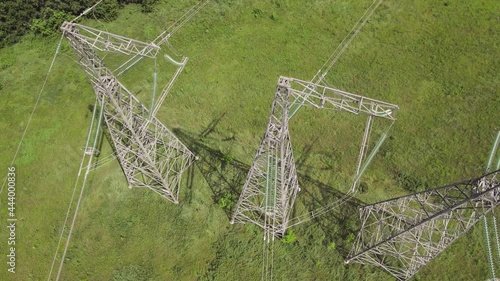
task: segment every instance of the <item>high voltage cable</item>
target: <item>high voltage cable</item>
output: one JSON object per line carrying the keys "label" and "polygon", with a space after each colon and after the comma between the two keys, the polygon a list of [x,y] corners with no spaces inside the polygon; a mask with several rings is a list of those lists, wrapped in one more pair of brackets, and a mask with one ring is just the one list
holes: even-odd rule
{"label": "high voltage cable", "polygon": [[100,0],[98,1],[92,6],[83,11],[83,12],[72,20],[70,21],[71,23],[76,21],[82,17],[83,16],[87,14],[91,11],[104,0]]}
{"label": "high voltage cable", "polygon": [[[56,49],[52,60],[41,87],[39,92],[34,106],[29,117],[27,124],[25,128],[21,137],[21,139],[18,145],[13,158],[11,162],[10,166],[13,166],[17,157],[18,153],[19,152],[29,127],[38,105],[41,99],[42,94],[44,90],[50,74],[55,61],[59,53],[63,37],[63,35],[61,35]],[[0,194],[1,194],[5,186],[7,179],[7,175],[4,180],[0,189]]]}
{"label": "high voltage cable", "polygon": [[[63,234],[66,227],[76,191],[85,159],[85,149],[87,149],[90,139],[94,120],[97,107],[97,99],[96,99],[93,112],[91,123],[88,134],[83,154],[80,165],[79,170],[73,189],[69,205],[68,207],[63,225],[61,229],[60,235],[56,249],[47,280],[49,281],[52,275],[52,274],[62,240]],[[58,280],[61,272],[62,266],[71,235],[76,217],[83,192],[84,186],[82,188],[75,211],[72,223],[68,237],[68,243],[66,244],[62,259],[61,259],[56,280]],[[104,0],[99,0],[92,6],[88,8],[84,11],[78,16],[74,18],[71,22],[75,22],[76,21],[83,16],[87,14]],[[91,167],[91,162],[89,162],[85,177],[85,181],[88,173]],[[91,161],[93,157],[91,156],[89,161]],[[61,41],[64,35],[61,35]],[[95,19],[95,13],[94,16]]]}
{"label": "high voltage cable", "polygon": [[492,211],[492,222],[494,230],[495,241],[497,252],[497,256],[500,260],[500,246],[499,235],[498,231],[496,218],[494,213]]}
{"label": "high voltage cable", "polygon": [[[177,56],[179,56],[174,47],[169,43],[168,38],[174,33],[178,30],[207,5],[211,0],[208,0],[203,2],[199,2],[193,6],[178,19],[152,41],[151,44],[158,46],[162,44],[162,43],[166,43],[167,47]],[[129,69],[144,58],[141,56],[137,58],[140,55],[136,54],[112,72],[115,72],[125,67],[126,68],[122,70],[115,76],[119,77]]]}
{"label": "high voltage cable", "polygon": [[[60,50],[61,42],[62,44],[63,35],[60,36],[59,42],[48,70],[45,76],[45,79],[42,85],[38,94],[37,99],[31,113],[26,126],[24,130],[21,138],[10,166],[13,166],[16,159],[21,146],[31,122],[35,112],[40,100],[42,94],[44,90],[53,66],[58,55]],[[96,4],[91,7],[87,9],[81,14],[73,19],[72,22],[78,19],[87,13],[91,10],[101,2],[104,0],[99,0]],[[6,176],[0,189],[0,195],[4,189],[6,182],[7,178]]]}
{"label": "high voltage cable", "polygon": [[177,20],[172,24],[163,32],[153,40],[153,44],[159,45],[165,41],[185,24],[195,15],[202,9],[211,1],[209,0],[203,2],[199,2],[193,6]]}
{"label": "high voltage cable", "polygon": [[[80,192],[73,217],[64,249],[61,259],[56,279],[56,281],[59,280],[63,265],[64,265],[64,261],[71,238],[74,226],[77,216],[83,195],[86,185],[87,178],[91,170],[91,167],[94,156],[94,151],[91,151],[86,168]],[[92,148],[96,148],[99,141],[99,134],[103,116],[104,112],[102,106],[99,110],[98,124],[97,122],[96,126],[94,140],[92,144]],[[89,135],[87,139],[87,144],[84,151],[83,158],[84,159],[87,151],[86,150],[88,146],[90,138],[93,128],[93,119],[91,122],[91,126],[89,130]],[[81,174],[81,167],[77,177],[77,184]],[[95,113],[97,110],[97,106],[93,108]],[[95,114],[92,115],[95,117]],[[97,104],[97,98],[96,101]]]}
{"label": "high voltage cable", "polygon": [[487,249],[487,253],[490,267],[490,271],[492,276],[492,280],[496,280],[495,266],[494,263],[490,240],[489,235],[488,224],[486,216],[483,216],[483,222],[484,228],[485,238]]}
{"label": "high voltage cable", "polygon": [[[323,65],[314,76],[311,81],[317,84],[321,83],[324,78],[329,71],[349,46],[353,40],[357,35],[375,11],[384,0],[374,0],[364,13],[359,19],[347,35],[343,39],[334,51]],[[372,7],[376,2],[376,4],[372,9]],[[326,70],[322,71],[325,68],[326,66]],[[329,60],[331,62],[328,64]],[[315,81],[316,77],[318,79]]]}
{"label": "high voltage cable", "polygon": [[112,154],[110,154],[103,158],[101,158],[93,164],[92,163],[91,169],[94,170],[95,170],[111,162],[115,159],[116,159],[116,155]]}
{"label": "high voltage cable", "polygon": [[[58,242],[52,263],[47,280],[49,281],[52,275],[52,273],[59,250],[60,244],[61,246],[62,238],[64,233],[71,209],[74,199],[74,197],[81,173],[85,159],[85,150],[84,152],[80,164],[78,175],[75,182],[72,193],[69,206],[68,207],[63,225],[61,229],[59,238]],[[94,108],[92,116],[90,128],[87,136],[87,140],[85,145],[84,150],[87,148],[90,140],[93,124],[95,117],[97,105],[97,101],[96,99],[94,106]]]}
{"label": "high voltage cable", "polygon": [[[75,208],[71,224],[69,230],[57,273],[56,280],[60,278],[66,255],[70,242],[78,212],[86,185],[87,179],[90,172],[116,158],[116,155],[109,155],[101,161],[96,161],[96,163],[92,163],[95,155],[92,150],[86,166],[84,176],[79,196]],[[57,247],[54,256],[48,278],[50,280],[59,251],[66,226],[76,193],[76,189],[80,180],[81,174],[85,160],[90,139],[92,132],[95,114],[97,110],[97,100],[94,109],[93,115],[88,135],[78,174],[66,215],[61,231]],[[181,28],[186,23],[210,1],[196,4],[178,20],[174,23],[175,29],[158,43],[159,44],[167,40],[171,34]],[[100,125],[102,121],[103,109],[101,108],[99,115],[99,119],[93,144],[93,148],[95,149],[100,130]],[[94,9],[94,8],[103,1],[100,0],[70,22],[74,22]],[[59,43],[58,50],[61,43],[63,34]],[[137,63],[142,57],[135,62],[133,64]],[[172,48],[170,44],[168,48]],[[135,55],[131,60],[135,58]],[[99,23],[100,21],[96,18]]]}
{"label": "high voltage cable", "polygon": [[[294,218],[289,221],[289,227],[291,227],[311,220],[324,214],[329,212],[335,208],[335,207],[340,205],[354,197],[357,192],[357,189],[351,189],[340,198],[324,206],[312,211],[307,212]],[[386,135],[394,125],[394,120],[389,127],[382,135]],[[380,140],[376,145],[380,144]],[[355,178],[359,178],[358,174]],[[373,151],[369,154],[373,154]]]}
{"label": "high voltage cable", "polygon": [[[490,233],[488,226],[488,221],[485,215],[483,218],[483,226],[485,234],[485,239],[487,250],[487,256],[490,266],[490,270],[493,280],[496,280],[495,261],[492,248],[494,247],[491,242],[489,237]],[[500,131],[499,131],[493,143],[492,149],[486,165],[486,172],[490,172],[492,167],[493,161],[498,149],[500,142]],[[494,243],[497,249],[497,253],[500,259],[500,245],[497,226],[496,224],[496,220],[494,212],[492,212],[493,222],[493,234],[495,239]]]}
{"label": "high voltage cable", "polygon": [[[346,36],[343,39],[331,55],[314,76],[312,80],[315,84],[321,83],[329,71],[349,46],[353,40],[371,17],[383,1],[384,0],[374,0],[366,10]],[[293,219],[298,221],[289,227],[305,222],[330,211],[337,205],[344,203],[355,195],[357,191],[351,189],[346,194],[336,201],[310,212],[304,214]],[[307,219],[301,220],[299,218],[309,215],[309,214],[313,215]],[[388,132],[394,123],[393,121],[386,132]],[[326,66],[326,70],[322,71],[325,68]]]}
{"label": "high voltage cable", "polygon": [[[345,51],[346,50],[368,20],[383,1],[384,0],[374,0],[364,13],[359,19],[348,34],[347,34],[327,60],[314,76],[311,81],[317,85],[322,82],[328,72],[338,60]],[[265,243],[263,249],[266,249],[265,244],[268,243],[266,254],[263,253],[263,267],[262,276],[262,280],[267,280],[268,270],[270,271],[270,275],[271,281],[273,276],[274,240],[274,234],[266,227],[267,219],[267,211],[264,215],[265,219],[264,232],[264,239],[263,243]],[[289,223],[295,220],[299,220],[296,222],[287,226],[290,227],[310,220],[316,217],[332,210],[335,206],[343,203],[353,197],[357,190],[352,188],[338,200],[314,211],[308,212],[289,221]],[[269,245],[270,241],[266,241],[266,234],[269,240],[271,235],[273,240],[270,248]],[[271,268],[269,268],[269,251],[271,251]],[[273,212],[274,217],[272,230],[274,231],[275,224],[275,212]],[[310,215],[307,219],[300,220],[300,218]],[[392,127],[394,121],[393,121],[388,130]]]}
{"label": "high voltage cable", "polygon": [[67,238],[62,257],[61,258],[57,275],[56,280],[59,280],[63,265],[64,265],[64,261],[69,245],[71,239],[72,233],[81,202],[86,185],[87,178],[89,174],[91,162],[93,158],[93,154],[89,158],[86,170],[83,181],[78,200],[76,205],[75,210],[70,228],[69,229],[68,238]]}
{"label": "high voltage cable", "polygon": [[173,34],[178,30],[191,19],[202,9],[210,2],[210,0],[206,0],[208,1],[203,2],[198,8],[185,19],[171,31],[170,34]]}

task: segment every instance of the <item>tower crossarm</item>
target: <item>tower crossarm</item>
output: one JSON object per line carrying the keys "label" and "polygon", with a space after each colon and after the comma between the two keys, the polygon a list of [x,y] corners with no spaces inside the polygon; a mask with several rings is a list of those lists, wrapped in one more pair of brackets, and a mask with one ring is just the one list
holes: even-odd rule
{"label": "tower crossarm", "polygon": [[178,197],[181,178],[182,173],[191,165],[195,157],[189,149],[179,141],[175,135],[154,116],[150,116],[148,109],[129,91],[125,88],[105,65],[103,61],[94,50],[94,45],[78,36],[76,32],[67,32],[63,27],[63,34],[67,38],[81,65],[93,86],[99,104],[103,111],[104,120],[116,154],[130,187],[147,187],[173,203],[178,203]]}
{"label": "tower crossarm", "polygon": [[[290,218],[295,199],[300,190],[294,161],[292,145],[290,140],[289,121],[303,105],[311,105],[316,108],[324,108],[345,111],[357,114],[361,113],[369,116],[370,121],[367,126],[370,126],[372,117],[379,117],[395,122],[395,114],[398,106],[316,84],[293,78],[281,76],[278,81],[267,129],[251,167],[231,221],[233,223],[245,223],[250,222],[260,226],[273,235],[283,235],[290,223]],[[368,158],[371,159],[385,137],[383,136]],[[362,147],[364,147],[368,138],[369,130],[365,129]],[[358,179],[368,164],[368,160],[355,178]],[[363,158],[364,148],[360,154],[360,162]],[[412,218],[400,218],[405,221]]]}
{"label": "tower crossarm", "polygon": [[396,198],[365,206],[360,210],[361,228],[356,242],[347,261],[380,266],[400,280],[407,280],[417,273],[420,268],[432,260],[454,241],[472,227],[483,216],[492,211],[499,201],[500,182],[498,178],[499,170],[478,178]]}
{"label": "tower crossarm", "polygon": [[96,50],[109,52],[120,53],[127,55],[137,55],[143,57],[155,58],[161,47],[153,43],[147,43],[111,33],[86,26],[71,22],[64,22],[61,27],[62,33],[71,34],[73,37],[78,38],[79,41],[84,42]]}
{"label": "tower crossarm", "polygon": [[243,223],[251,222],[263,228],[274,235],[283,235],[286,230],[296,196],[299,189],[297,176],[289,133],[288,123],[289,95],[289,86],[287,82],[279,79],[266,133],[260,145],[249,172],[241,195],[231,222]]}
{"label": "tower crossarm", "polygon": [[384,118],[392,120],[396,120],[395,113],[399,108],[397,105],[358,95],[315,83],[294,78],[281,77],[282,80],[286,80],[290,82],[290,91],[293,101],[291,107],[297,106],[308,105],[318,108],[322,108],[335,110],[346,111],[355,114],[364,114],[376,117]]}

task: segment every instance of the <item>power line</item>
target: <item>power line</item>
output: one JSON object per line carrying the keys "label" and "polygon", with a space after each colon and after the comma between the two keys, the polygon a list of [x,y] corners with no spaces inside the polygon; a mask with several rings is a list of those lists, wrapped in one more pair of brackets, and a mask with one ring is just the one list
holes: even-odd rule
{"label": "power line", "polygon": [[[406,280],[412,277],[424,266],[432,260],[462,235],[468,231],[478,222],[493,211],[498,202],[498,192],[500,188],[500,170],[485,174],[480,177],[395,198],[363,206],[360,210],[361,229],[358,234],[357,239],[345,263],[354,262],[369,265],[379,266],[400,280]],[[488,254],[492,256],[487,227],[484,223]],[[494,276],[494,266],[490,259],[491,270]]]}
{"label": "power line", "polygon": [[90,126],[87,137],[86,143],[84,148],[84,152],[81,159],[78,175],[75,182],[72,193],[69,205],[66,214],[64,222],[61,228],[60,234],[58,242],[52,263],[47,280],[49,281],[52,275],[52,273],[62,240],[63,235],[64,233],[71,209],[74,199],[74,197],[81,173],[86,156],[85,151],[87,149],[92,134],[92,130],[95,118],[97,105],[97,100],[95,103]]}
{"label": "power line", "polygon": [[489,234],[488,224],[486,216],[483,216],[483,224],[484,234],[486,245],[488,259],[490,268],[490,272],[493,280],[496,280],[496,275],[495,268],[494,259],[492,251],[492,247],[490,239]]}
{"label": "power line", "polygon": [[83,16],[87,14],[91,11],[104,0],[100,0],[98,1],[92,6],[83,11],[83,12],[72,20],[70,21],[71,23],[76,21],[82,17]]}
{"label": "power line", "polygon": [[324,78],[329,71],[349,46],[353,40],[357,35],[378,7],[384,0],[374,0],[364,13],[359,19],[348,34],[345,36],[338,46],[323,65],[318,71],[315,75],[311,81],[313,81],[317,84],[321,83]]}
{"label": "power line", "polygon": [[[91,125],[89,130],[89,134],[87,140],[87,144],[85,148],[82,161],[88,155],[89,157],[86,168],[80,192],[73,217],[71,225],[69,229],[68,236],[63,252],[60,262],[56,280],[59,280],[62,269],[67,251],[71,238],[75,223],[78,213],[81,202],[86,185],[87,178],[90,172],[93,159],[96,154],[96,150],[98,145],[99,136],[102,119],[104,113],[102,108],[99,108],[99,114],[98,121],[95,130],[95,134],[93,144],[89,149],[88,145],[93,128],[94,118],[91,122]],[[96,117],[94,113],[98,110],[96,105],[94,108],[93,118]],[[81,170],[81,166],[77,178],[77,183],[80,176]],[[66,223],[66,219],[63,229],[64,230]]]}
{"label": "power line", "polygon": [[[71,47],[79,58],[78,62],[87,74],[94,88],[97,99],[78,174],[54,256],[48,279],[49,281],[52,274],[76,192],[76,188],[79,182],[85,158],[89,156],[75,209],[58,269],[56,280],[60,278],[89,173],[94,169],[115,158],[111,155],[99,162],[93,163],[94,156],[98,154],[97,147],[103,115],[107,115],[105,120],[121,166],[125,173],[130,186],[148,187],[174,203],[178,203],[178,193],[182,172],[193,163],[194,156],[155,116],[154,111],[150,112],[121,84],[109,69],[105,67],[103,62],[104,58],[98,56],[95,49],[104,50],[112,49],[134,57],[124,64],[132,63],[125,71],[144,57],[151,57],[155,59],[160,49],[155,43],[147,43],[102,31],[74,23],[77,19],[93,10],[102,0],[85,11],[72,21],[63,23],[61,29],[69,41]],[[91,148],[89,143],[94,127],[94,120],[98,105],[100,106],[98,122],[95,131],[95,137]],[[192,18],[193,14],[189,14],[175,30]],[[177,71],[175,76],[170,81],[166,89],[168,90],[180,71]],[[205,3],[194,12],[199,12]],[[124,145],[132,142],[137,145]],[[128,155],[134,155],[134,160]],[[162,39],[167,40],[168,36]],[[165,167],[169,168],[160,171]],[[137,162],[141,163],[138,167]]]}
{"label": "power line", "polygon": [[[22,134],[21,139],[18,145],[13,158],[11,162],[10,166],[13,166],[14,164],[23,142],[32,120],[38,105],[41,99],[42,94],[44,90],[50,74],[51,72],[56,59],[59,53],[63,37],[63,35],[61,35],[56,49],[50,65],[37,97],[35,104],[28,119],[28,121]],[[4,188],[7,181],[7,176],[6,176],[3,181],[2,186],[0,190],[0,194],[1,194]]]}

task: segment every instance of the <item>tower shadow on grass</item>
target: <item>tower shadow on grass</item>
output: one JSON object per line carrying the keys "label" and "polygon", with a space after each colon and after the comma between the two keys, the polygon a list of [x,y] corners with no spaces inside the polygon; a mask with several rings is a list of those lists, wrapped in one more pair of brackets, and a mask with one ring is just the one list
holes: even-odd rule
{"label": "tower shadow on grass", "polygon": [[365,204],[360,200],[352,197],[330,186],[303,174],[298,175],[301,192],[297,197],[297,203],[301,204],[307,212],[313,212],[330,205],[329,211],[312,219],[313,222],[321,229],[325,236],[325,241],[331,242],[335,241],[336,246],[336,250],[340,252],[343,256],[347,256],[351,247],[353,237],[359,227],[358,222],[358,208]]}
{"label": "tower shadow on grass", "polygon": [[[195,163],[213,193],[212,200],[222,208],[230,220],[244,185],[250,166],[233,158],[219,150],[204,144],[204,140],[214,131],[220,119],[216,119],[200,134],[191,133],[181,129],[174,129],[174,132],[187,147],[200,158]],[[357,226],[354,219],[357,215],[357,208],[364,203],[348,196],[344,193],[307,175],[298,173],[301,190],[298,196],[297,203],[302,204],[306,212],[311,212],[346,197],[344,201],[327,213],[312,220],[320,227],[329,241],[340,240],[336,249],[346,254],[348,243],[342,243],[350,233],[354,233]],[[301,153],[301,158],[306,159],[311,150],[307,145]],[[233,139],[225,139],[221,141],[227,141]]]}
{"label": "tower shadow on grass", "polygon": [[[223,209],[229,220],[234,210],[249,170],[250,166],[233,158],[217,149],[212,148],[206,145],[201,141],[209,134],[203,133],[199,136],[180,129],[173,129],[174,132],[181,141],[199,158],[195,163],[201,174],[207,182],[213,194],[212,199],[217,204]],[[214,128],[207,129],[203,132],[208,132]],[[210,126],[213,126],[212,122]]]}

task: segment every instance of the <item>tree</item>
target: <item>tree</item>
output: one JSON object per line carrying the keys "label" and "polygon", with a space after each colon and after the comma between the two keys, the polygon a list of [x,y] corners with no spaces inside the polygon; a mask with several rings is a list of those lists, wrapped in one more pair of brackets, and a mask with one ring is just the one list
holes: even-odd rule
{"label": "tree", "polygon": [[47,36],[55,32],[64,21],[69,20],[72,16],[62,11],[55,11],[50,8],[46,8],[42,13],[41,17],[33,20],[32,24],[31,24],[30,28],[35,34],[39,34],[43,36]]}
{"label": "tree", "polygon": [[[70,19],[79,15],[89,7],[95,4],[95,0],[75,0],[71,1],[55,0],[2,0],[0,3],[0,48],[6,45],[18,42],[21,37],[30,30],[39,35],[46,36],[56,32],[63,21]],[[141,11],[145,13],[152,12],[155,4],[159,2],[158,0],[103,0],[88,16],[107,21],[112,21],[118,16],[120,7],[130,3],[141,4]]]}

